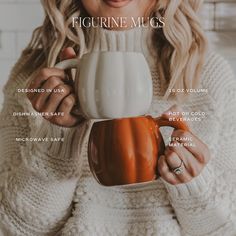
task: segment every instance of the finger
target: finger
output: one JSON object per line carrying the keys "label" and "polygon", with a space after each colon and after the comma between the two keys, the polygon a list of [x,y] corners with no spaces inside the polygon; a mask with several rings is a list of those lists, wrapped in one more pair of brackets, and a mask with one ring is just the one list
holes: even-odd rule
{"label": "finger", "polygon": [[60,55],[60,59],[63,60],[69,59],[71,58],[75,58],[76,56],[76,54],[73,48],[72,47],[68,47],[64,49],[63,49]]}
{"label": "finger", "polygon": [[173,146],[168,146],[167,149],[171,150],[171,151],[176,153],[180,158],[181,159],[183,160],[184,164],[185,167],[187,171],[190,175],[191,177],[195,177],[199,175],[200,171],[201,173],[202,166],[190,152],[184,147],[179,145],[178,147],[177,142],[175,142],[174,141]]}
{"label": "finger", "polygon": [[73,106],[74,107],[76,103],[76,96],[73,94],[69,94],[68,96],[64,98],[64,99],[61,103],[58,109],[58,111],[63,112],[67,114],[70,114],[72,110]]}
{"label": "finger", "polygon": [[173,172],[174,169],[178,167],[180,167],[182,162],[180,158],[175,152],[171,151],[168,149],[166,149],[165,152],[166,162],[169,167],[170,167],[170,171],[174,173],[179,180],[183,183],[189,182],[192,178],[190,174],[188,172],[184,165],[184,163],[182,164],[183,170],[183,172],[178,174],[178,175]]}
{"label": "finger", "polygon": [[74,106],[75,106],[76,102],[76,98],[74,94],[69,94],[68,96],[64,98],[60,105],[58,109],[58,112],[62,112],[65,114],[64,117],[60,118],[61,117],[55,117],[55,120],[57,124],[70,127],[76,125],[80,120],[79,118],[70,114],[71,111]]}
{"label": "finger", "polygon": [[183,143],[187,150],[189,150],[196,159],[202,164],[207,164],[210,159],[210,153],[208,148],[206,144],[204,143],[198,138],[190,132],[181,130],[175,130],[172,135],[175,139],[178,138],[180,143]]}
{"label": "finger", "polygon": [[[50,97],[49,98],[46,103],[45,107],[43,109],[44,112],[54,112],[58,110],[58,108],[63,101],[64,97],[65,98],[71,93],[72,89],[71,87],[65,84],[61,84],[54,89],[62,92],[55,92],[51,93]],[[44,117],[47,119],[53,118],[51,117]]]}
{"label": "finger", "polygon": [[59,77],[63,79],[66,77],[64,71],[60,69],[56,68],[45,68],[41,70],[40,70],[36,77],[35,78],[30,84],[28,88],[30,89],[34,89],[41,88],[44,82],[51,77]]}
{"label": "finger", "polygon": [[171,173],[165,159],[165,156],[163,155],[161,156],[160,157],[158,161],[158,170],[159,174],[164,180],[173,185],[175,185],[179,183],[179,181],[175,174]]}
{"label": "finger", "polygon": [[51,77],[43,84],[42,89],[46,90],[45,91],[44,93],[35,93],[34,97],[32,99],[31,97],[31,101],[33,105],[33,106],[37,111],[41,111],[44,106],[45,108],[45,104],[48,99],[55,88],[60,85],[63,85],[63,82],[61,78],[52,76],[54,77]]}

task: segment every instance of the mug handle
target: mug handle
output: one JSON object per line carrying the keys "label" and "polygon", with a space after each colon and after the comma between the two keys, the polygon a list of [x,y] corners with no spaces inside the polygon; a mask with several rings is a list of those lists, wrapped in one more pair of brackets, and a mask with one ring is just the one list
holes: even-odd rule
{"label": "mug handle", "polygon": [[185,123],[187,122],[179,121],[169,121],[168,117],[166,116],[161,116],[157,118],[155,118],[155,121],[158,126],[158,127],[162,127],[167,126],[171,127],[175,129],[180,129],[186,131],[190,131],[190,130],[187,124]]}
{"label": "mug handle", "polygon": [[72,59],[68,59],[60,62],[55,65],[55,68],[66,70],[67,69],[76,69],[78,66],[78,59],[74,58]]}
{"label": "mug handle", "polygon": [[[78,59],[74,58],[72,59],[70,59],[64,60],[56,64],[55,67],[56,68],[64,70],[69,69],[78,69]],[[84,115],[80,109],[74,108],[73,108],[71,112],[72,112],[73,115],[80,116],[84,117]]]}
{"label": "mug handle", "polygon": [[[186,123],[187,122],[179,121],[170,121],[166,115],[163,115],[154,119],[158,127],[162,127],[166,126],[171,127],[175,129],[180,129],[186,131],[191,131]],[[163,154],[164,154],[165,148],[165,144],[163,138],[162,141],[162,145],[160,146],[160,150],[158,154],[158,157]],[[157,170],[157,175],[160,176],[159,172]],[[177,116],[180,117],[182,116]]]}
{"label": "mug handle", "polygon": [[[154,119],[158,127],[158,128],[163,127],[165,126],[175,128],[173,129],[178,129],[186,131],[190,131],[190,130],[187,124],[185,123],[187,122],[181,121],[170,121],[168,116],[164,115],[161,116]],[[161,155],[162,154],[164,153],[165,147],[164,141],[162,138],[162,143],[160,151]],[[177,116],[180,117],[182,116]]]}

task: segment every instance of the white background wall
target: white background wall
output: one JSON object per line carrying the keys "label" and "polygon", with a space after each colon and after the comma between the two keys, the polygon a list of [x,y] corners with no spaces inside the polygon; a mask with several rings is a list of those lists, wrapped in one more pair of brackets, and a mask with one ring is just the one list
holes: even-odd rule
{"label": "white background wall", "polygon": [[41,25],[43,17],[43,11],[39,0],[0,0],[0,108],[3,100],[2,89],[8,77],[10,70],[19,56],[22,50],[26,46],[30,39],[32,31],[37,26]]}
{"label": "white background wall", "polygon": [[[10,70],[19,56],[21,51],[28,44],[33,29],[41,24],[43,19],[43,12],[39,0],[0,0],[0,108],[2,103],[3,98],[1,90],[7,79]],[[207,30],[209,30],[208,35],[210,39],[211,46],[216,48],[216,50],[230,60],[236,73],[236,0],[209,0],[205,2],[205,6],[202,15],[202,19]]]}
{"label": "white background wall", "polygon": [[209,39],[210,45],[216,51],[221,54],[228,59],[232,66],[234,70],[236,76],[236,0],[205,0],[204,8],[201,13],[201,17]]}

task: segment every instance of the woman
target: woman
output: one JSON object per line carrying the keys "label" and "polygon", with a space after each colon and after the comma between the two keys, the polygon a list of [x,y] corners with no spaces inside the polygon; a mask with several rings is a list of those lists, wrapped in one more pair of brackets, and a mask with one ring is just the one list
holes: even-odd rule
{"label": "woman", "polygon": [[[206,43],[196,15],[202,1],[194,0],[183,1],[147,0],[67,0],[42,0],[46,15],[43,26],[35,31],[31,42],[12,71],[11,76],[4,89],[5,100],[0,119],[1,139],[1,179],[2,185],[0,207],[0,229],[4,235],[148,235],[168,236],[173,235],[202,235],[206,236],[224,235],[229,236],[236,235],[236,170],[236,114],[236,84],[229,66],[225,60],[215,54],[206,52]],[[207,117],[200,116],[201,122],[191,122],[191,132],[176,130],[171,135],[178,141],[166,147],[165,154],[158,159],[158,171],[161,177],[150,183],[128,186],[105,187],[98,184],[91,175],[87,164],[86,147],[90,123],[71,113],[72,109],[77,104],[73,86],[65,71],[54,68],[61,51],[61,60],[81,56],[85,53],[95,51],[135,51],[142,52],[147,60],[153,77],[154,92],[149,114],[155,117],[168,110],[166,114],[171,117],[171,112],[180,110],[173,105],[180,101],[184,112],[191,114],[199,112]],[[95,17],[126,17],[136,19],[140,17],[165,17],[165,27],[153,30],[148,27],[139,27],[133,28],[131,19],[126,22],[125,29],[115,26],[108,29],[80,27],[77,23],[72,27],[73,19],[77,15]],[[44,112],[44,117],[34,115],[28,116],[12,116],[13,112],[31,112],[35,115],[35,111]],[[52,92],[39,92],[41,89],[52,89]],[[49,115],[62,112],[63,116]],[[31,138],[42,138],[35,142]],[[189,140],[195,145],[188,145]]]}

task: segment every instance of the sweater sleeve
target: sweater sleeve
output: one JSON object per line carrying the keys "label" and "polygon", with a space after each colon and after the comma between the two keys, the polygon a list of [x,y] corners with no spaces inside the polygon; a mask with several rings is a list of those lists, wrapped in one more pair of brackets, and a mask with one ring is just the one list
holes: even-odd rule
{"label": "sweater sleeve", "polygon": [[[14,69],[10,79],[5,88],[5,100],[2,111],[0,115],[0,161],[1,159],[0,177],[2,185],[0,204],[0,227],[3,232],[8,232],[8,235],[22,235],[26,236],[45,235],[54,235],[64,224],[70,213],[71,204],[74,192],[80,173],[81,161],[80,148],[82,145],[81,141],[86,132],[87,123],[83,123],[79,127],[73,128],[63,128],[50,123],[40,116],[14,116],[13,112],[35,112],[32,107],[25,94],[20,94],[15,91],[20,88],[24,88],[29,78],[24,74],[16,74]],[[29,138],[39,138],[42,140],[36,142]],[[60,138],[61,141],[55,141],[55,138]],[[28,138],[31,141],[24,141]]]}
{"label": "sweater sleeve", "polygon": [[231,236],[236,235],[236,187],[236,128],[236,82],[231,69],[227,62],[221,57],[214,55],[211,60],[212,65],[208,65],[213,69],[206,72],[210,74],[212,81],[206,82],[213,85],[207,87],[212,91],[208,91],[213,94],[212,99],[217,103],[215,106],[218,110],[222,110],[218,117],[221,117],[216,150],[212,150],[213,155],[211,160],[204,169],[201,174],[188,183],[176,185],[176,186],[169,184],[163,180],[167,188],[171,202],[183,231],[183,235],[194,236],[217,236],[224,235]]}

